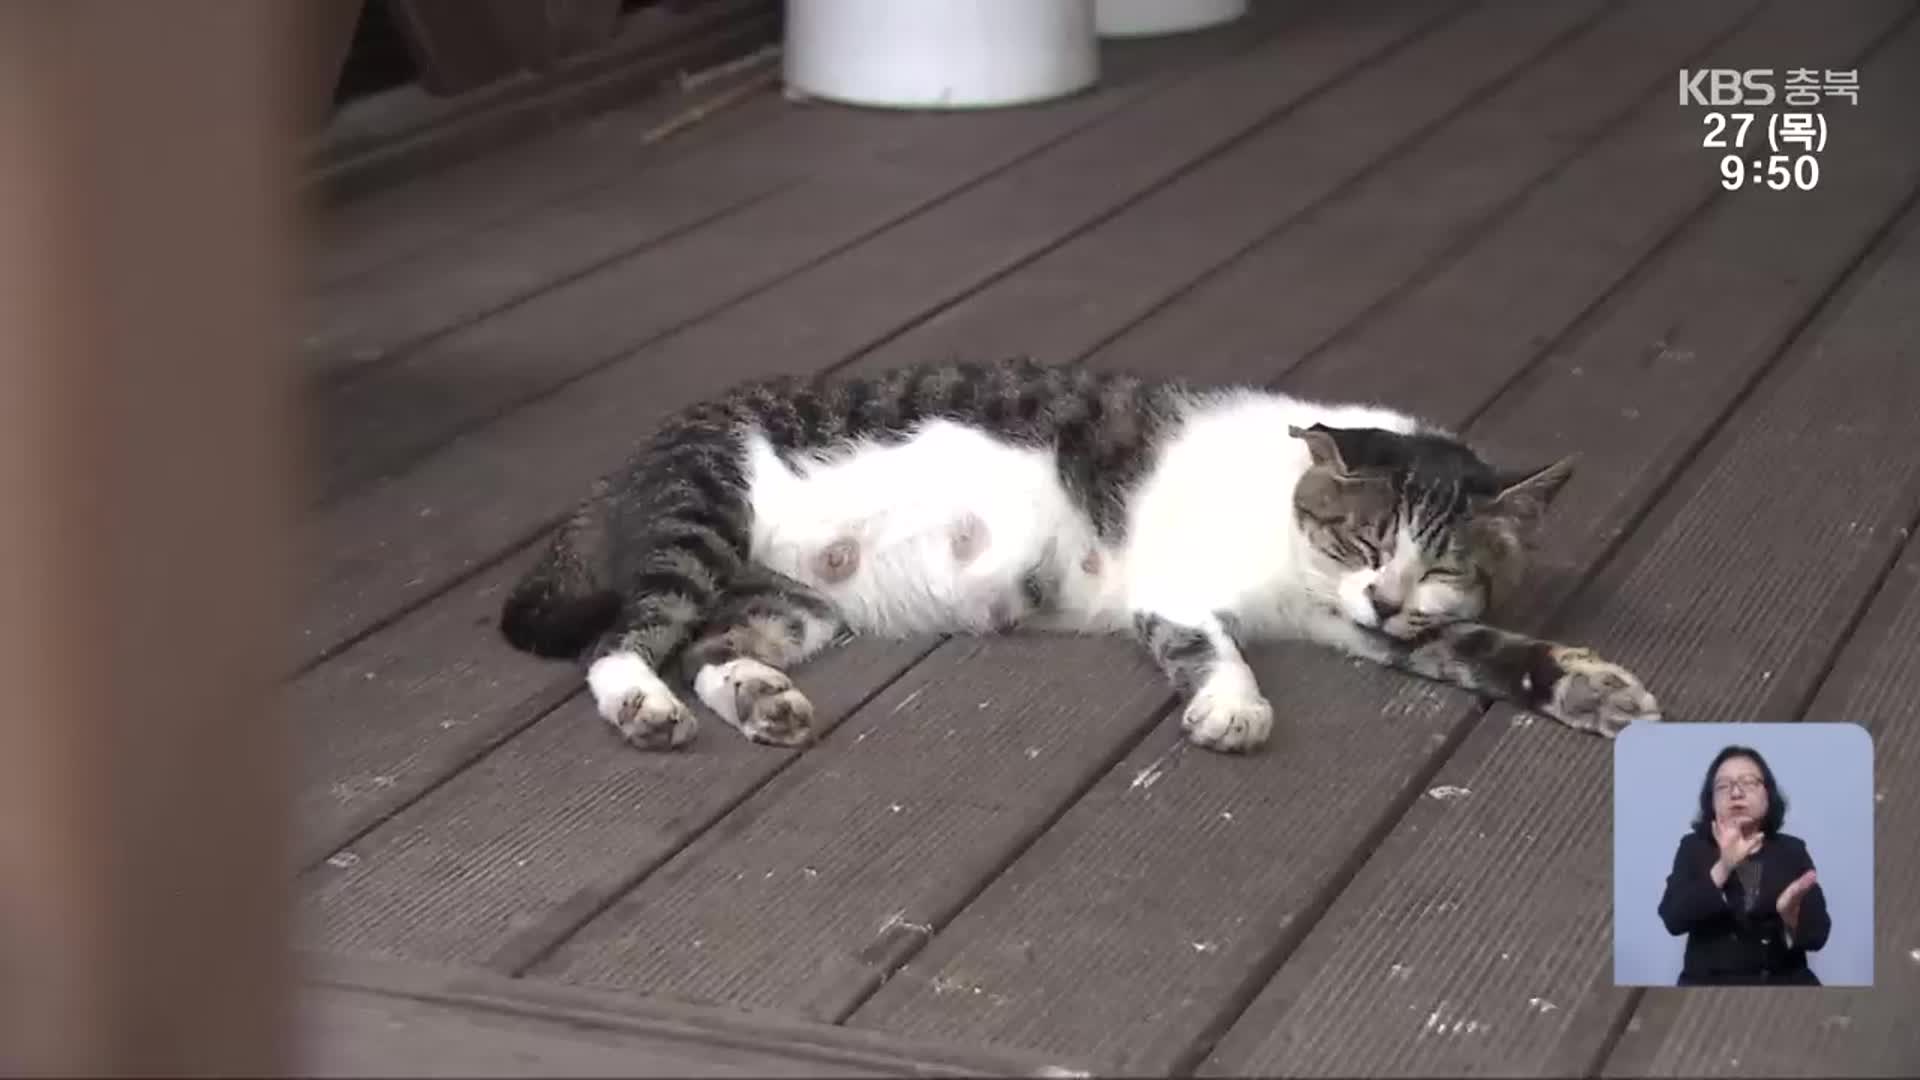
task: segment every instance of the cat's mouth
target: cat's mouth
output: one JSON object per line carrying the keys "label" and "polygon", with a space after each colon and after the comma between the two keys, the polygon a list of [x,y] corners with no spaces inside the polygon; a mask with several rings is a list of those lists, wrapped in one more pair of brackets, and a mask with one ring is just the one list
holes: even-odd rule
{"label": "cat's mouth", "polygon": [[1354,620],[1355,624],[1372,637],[1401,644],[1417,644],[1430,639],[1448,625],[1458,620],[1448,618],[1425,616],[1410,619],[1399,613],[1382,622],[1369,624]]}
{"label": "cat's mouth", "polygon": [[1368,634],[1389,642],[1406,642],[1419,635],[1409,626],[1395,626],[1390,623],[1376,623],[1370,626],[1363,623],[1353,623]]}
{"label": "cat's mouth", "polygon": [[1388,623],[1361,620],[1347,615],[1343,612],[1347,622],[1369,637],[1390,641],[1397,641],[1404,640],[1403,634],[1394,632]]}

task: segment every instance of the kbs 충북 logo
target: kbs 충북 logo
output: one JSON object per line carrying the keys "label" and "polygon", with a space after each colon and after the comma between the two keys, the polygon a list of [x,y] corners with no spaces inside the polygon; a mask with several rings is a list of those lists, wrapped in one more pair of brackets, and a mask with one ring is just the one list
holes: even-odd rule
{"label": "kbs \ucda9\ubd81 logo", "polygon": [[[1679,70],[1679,103],[1714,108],[1704,115],[1703,148],[1724,150],[1720,163],[1723,187],[1729,190],[1749,187],[1813,189],[1820,179],[1820,154],[1828,144],[1828,122],[1820,107],[1834,99],[1858,105],[1859,83],[1857,70],[1794,68],[1779,73],[1773,68],[1705,68]],[[1761,125],[1768,154],[1759,153],[1760,135],[1749,136],[1760,111],[1778,106]]]}

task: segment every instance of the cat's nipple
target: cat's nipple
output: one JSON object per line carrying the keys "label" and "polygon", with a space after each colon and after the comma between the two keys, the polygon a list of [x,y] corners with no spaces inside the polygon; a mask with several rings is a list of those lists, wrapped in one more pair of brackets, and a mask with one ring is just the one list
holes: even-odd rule
{"label": "cat's nipple", "polygon": [[988,547],[990,536],[987,524],[977,515],[970,512],[955,520],[950,531],[950,544],[953,558],[963,566],[977,557]]}
{"label": "cat's nipple", "polygon": [[827,583],[841,582],[852,576],[858,569],[860,558],[859,542],[852,538],[841,538],[825,546],[814,558],[814,571],[818,578]]}
{"label": "cat's nipple", "polygon": [[1080,561],[1080,568],[1089,576],[1098,576],[1101,572],[1103,562],[1101,552],[1096,548],[1091,548]]}

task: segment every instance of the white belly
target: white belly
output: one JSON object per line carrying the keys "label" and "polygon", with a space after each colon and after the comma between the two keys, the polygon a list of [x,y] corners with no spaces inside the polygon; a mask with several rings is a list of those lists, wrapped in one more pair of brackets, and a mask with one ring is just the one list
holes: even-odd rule
{"label": "white belly", "polygon": [[[1108,575],[1086,573],[1087,552],[1094,549],[1094,530],[1060,485],[1051,452],[1006,443],[962,425],[937,420],[897,445],[860,445],[790,469],[760,436],[748,441],[748,472],[754,521],[752,555],[757,561],[821,590],[857,631],[890,636],[931,632],[988,632],[1029,615],[1024,583],[1030,573],[1048,563],[1060,588],[1056,598],[1070,607],[1088,605]],[[826,557],[836,550],[843,558],[835,564]]]}

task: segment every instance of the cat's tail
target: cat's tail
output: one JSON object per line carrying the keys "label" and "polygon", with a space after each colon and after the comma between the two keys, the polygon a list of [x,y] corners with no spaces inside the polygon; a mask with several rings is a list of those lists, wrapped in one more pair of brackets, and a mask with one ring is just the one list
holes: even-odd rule
{"label": "cat's tail", "polygon": [[504,601],[498,626],[503,636],[515,649],[545,658],[568,659],[576,658],[617,621],[623,604],[611,582],[607,529],[606,489],[603,482],[558,530],[538,561],[525,572]]}

